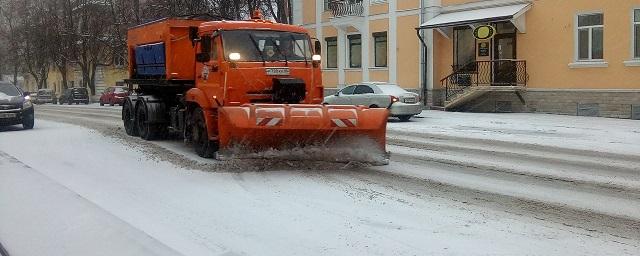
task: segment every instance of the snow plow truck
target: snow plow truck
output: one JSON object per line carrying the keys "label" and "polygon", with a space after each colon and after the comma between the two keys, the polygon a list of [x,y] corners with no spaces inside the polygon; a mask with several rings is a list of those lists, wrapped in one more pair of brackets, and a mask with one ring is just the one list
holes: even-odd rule
{"label": "snow plow truck", "polygon": [[372,142],[371,152],[385,153],[385,140],[388,109],[372,109],[362,106],[343,106],[323,105],[323,88],[321,78],[320,42],[312,38],[303,27],[267,21],[255,14],[251,19],[242,21],[212,20],[192,18],[168,18],[130,28],[127,39],[129,68],[129,78],[124,82],[137,93],[127,96],[123,103],[122,118],[126,133],[147,140],[159,139],[170,133],[179,134],[192,145],[199,156],[210,158],[233,147],[256,151],[297,147],[318,146],[330,149],[332,145],[350,143],[363,139]]}

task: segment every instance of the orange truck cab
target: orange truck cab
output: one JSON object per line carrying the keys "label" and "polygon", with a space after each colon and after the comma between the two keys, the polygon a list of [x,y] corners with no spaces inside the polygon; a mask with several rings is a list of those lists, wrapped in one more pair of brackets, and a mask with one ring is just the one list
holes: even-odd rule
{"label": "orange truck cab", "polygon": [[122,116],[126,132],[130,135],[137,135],[148,140],[162,138],[168,132],[180,132],[186,140],[193,144],[196,151],[201,157],[212,157],[216,151],[230,148],[252,150],[278,149],[290,147],[327,146],[337,143],[345,143],[357,139],[366,139],[374,142],[374,150],[385,153],[386,120],[388,115],[387,109],[371,109],[360,106],[335,106],[323,105],[323,88],[321,78],[320,43],[312,39],[303,27],[271,22],[257,18],[245,21],[211,21],[192,19],[165,19],[131,28],[128,33],[129,70],[130,76],[126,83],[137,92],[126,99],[123,107]]}

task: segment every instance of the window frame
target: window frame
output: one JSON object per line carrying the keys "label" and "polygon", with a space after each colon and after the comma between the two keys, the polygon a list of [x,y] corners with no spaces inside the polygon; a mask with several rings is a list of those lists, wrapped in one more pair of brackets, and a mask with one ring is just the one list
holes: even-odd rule
{"label": "window frame", "polygon": [[[326,58],[325,64],[325,68],[328,69],[337,69],[338,67],[338,58],[339,54],[338,53],[338,41],[337,37],[325,37],[325,60]],[[336,53],[335,60],[335,66],[330,66],[329,63],[329,42],[335,43],[335,46],[332,45],[332,47],[335,47],[335,55]]]}
{"label": "window frame", "polygon": [[[468,26],[459,26],[453,28],[452,38],[453,52],[453,62],[454,71],[461,70],[459,71],[476,72],[476,66],[474,65],[469,68],[464,68],[469,63],[459,64],[459,51],[458,47],[459,43],[457,32],[460,31],[468,31],[473,34],[473,29]],[[478,41],[474,36],[473,41],[473,48],[474,46],[473,55],[473,60],[475,63],[478,59],[477,52],[477,45]],[[460,68],[457,70],[455,68]]]}
{"label": "window frame", "polygon": [[[357,33],[353,33],[346,36],[347,44],[347,52],[348,50],[347,58],[348,68],[351,69],[362,69],[363,64],[362,61],[362,42],[363,38],[361,34]],[[352,47],[353,46],[357,44],[352,44],[352,39],[356,39],[356,38],[360,40],[360,65],[358,66],[354,66],[351,60],[352,60],[352,56],[353,52]]]}
{"label": "window frame", "polygon": [[640,19],[638,20],[635,19],[635,15],[636,11],[640,12],[640,6],[637,6],[632,8],[631,13],[631,59],[635,61],[640,61],[640,49],[638,49],[637,53],[636,50],[636,43],[637,43],[639,47],[637,48],[640,48],[640,34],[636,29],[636,26],[640,26]]}
{"label": "window frame", "polygon": [[[581,12],[577,13],[574,17],[574,58],[575,62],[605,62],[605,42],[604,38],[605,30],[605,19],[604,12],[600,10],[592,11]],[[603,36],[602,37],[602,58],[594,59],[593,56],[593,32],[594,28],[601,28]],[[580,33],[579,35],[581,29],[588,29],[588,58],[584,59],[580,59]],[[602,15],[602,24],[600,25],[579,26],[579,20],[580,16],[594,15],[595,14]]]}
{"label": "window frame", "polygon": [[[388,51],[389,53],[388,46],[388,34],[385,30],[384,32],[376,32],[372,34],[373,45],[374,49],[374,67],[379,68],[383,68],[388,67]],[[384,57],[384,65],[378,65],[378,49],[377,44],[379,43],[384,43],[386,51]],[[378,41],[378,38],[384,38],[384,41]]]}

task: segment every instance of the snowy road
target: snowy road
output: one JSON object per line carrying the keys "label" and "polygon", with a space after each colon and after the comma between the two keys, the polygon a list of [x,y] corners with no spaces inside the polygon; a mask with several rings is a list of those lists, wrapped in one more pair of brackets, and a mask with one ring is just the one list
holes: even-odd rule
{"label": "snowy road", "polygon": [[[590,138],[571,137],[574,145],[568,147],[523,135],[522,141],[503,135],[499,141],[487,139],[487,127],[474,123],[486,133],[470,136],[446,132],[446,127],[434,128],[423,123],[443,117],[431,112],[411,123],[390,123],[388,144],[392,157],[390,166],[356,167],[325,163],[259,160],[218,162],[200,159],[179,141],[148,142],[126,136],[121,128],[119,107],[55,106],[38,106],[36,130],[24,131],[12,127],[0,132],[0,241],[12,255],[40,255],[44,249],[51,255],[86,255],[87,243],[97,251],[88,254],[133,255],[181,254],[186,255],[511,255],[637,255],[640,251],[640,160],[634,146],[588,149]],[[630,134],[618,133],[631,146],[640,136],[631,129]],[[625,120],[618,120],[617,126],[632,125]],[[537,132],[536,136],[555,136]]]}

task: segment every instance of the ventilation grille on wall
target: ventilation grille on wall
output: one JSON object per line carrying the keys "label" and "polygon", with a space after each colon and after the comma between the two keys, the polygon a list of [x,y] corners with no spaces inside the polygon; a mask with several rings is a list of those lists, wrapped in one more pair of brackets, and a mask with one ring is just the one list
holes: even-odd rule
{"label": "ventilation grille on wall", "polygon": [[595,103],[578,103],[577,110],[577,115],[580,116],[591,116],[595,117],[599,116],[599,112],[600,112],[599,104]]}

